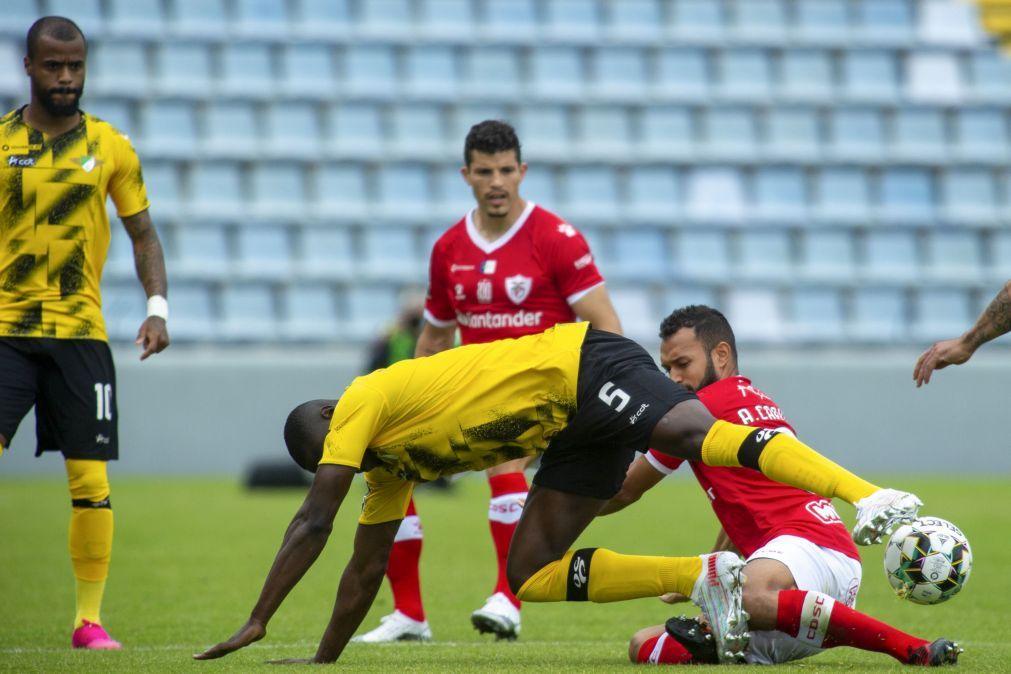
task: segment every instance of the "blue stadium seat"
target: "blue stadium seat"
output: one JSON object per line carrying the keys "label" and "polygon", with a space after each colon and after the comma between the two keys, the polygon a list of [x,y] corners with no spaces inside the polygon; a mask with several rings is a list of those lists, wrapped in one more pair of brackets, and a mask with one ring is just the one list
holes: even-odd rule
{"label": "blue stadium seat", "polygon": [[794,28],[794,39],[801,42],[822,46],[843,45],[851,39],[849,14],[846,0],[815,0],[798,2],[796,6],[796,24]]}
{"label": "blue stadium seat", "polygon": [[715,307],[719,305],[717,294],[711,286],[699,285],[688,285],[679,283],[664,291],[661,316],[666,316],[677,309],[691,305],[702,305]]}
{"label": "blue stadium seat", "polygon": [[[88,39],[100,37],[105,27],[105,22],[102,12],[100,0],[46,0],[46,14],[69,18],[75,22]],[[22,28],[22,32],[26,32],[30,23]]]}
{"label": "blue stadium seat", "polygon": [[303,219],[308,205],[306,197],[305,181],[301,163],[285,162],[259,163],[252,168],[251,177],[252,197],[250,210],[252,215],[265,218],[281,218],[293,222],[297,222]]}
{"label": "blue stadium seat", "polygon": [[592,61],[593,80],[590,90],[594,97],[606,100],[625,101],[631,99],[640,99],[645,96],[647,87],[645,54],[640,49],[611,47],[598,49],[593,52]]}
{"label": "blue stadium seat", "polygon": [[948,283],[975,283],[981,281],[980,271],[982,267],[980,242],[976,234],[972,232],[939,230],[930,232],[927,238],[926,275],[932,280]]}
{"label": "blue stadium seat", "polygon": [[807,197],[804,174],[799,168],[765,167],[756,170],[754,187],[755,201],[753,215],[756,219],[772,223],[804,223],[807,218]]}
{"label": "blue stadium seat", "polygon": [[764,51],[756,49],[741,49],[737,50],[722,50],[717,58],[718,84],[717,93],[722,100],[753,102],[766,102],[770,96],[770,64]]}
{"label": "blue stadium seat", "polygon": [[708,0],[677,0],[670,4],[670,11],[673,22],[669,29],[669,36],[678,41],[689,42],[701,42],[718,43],[723,41],[726,33],[725,24],[721,3],[715,3]]}
{"label": "blue stadium seat", "polygon": [[588,160],[599,160],[620,161],[632,156],[631,123],[624,107],[583,107],[577,118],[577,127],[576,146],[579,156]]}
{"label": "blue stadium seat", "polygon": [[577,166],[567,169],[564,175],[564,181],[566,198],[560,210],[577,223],[615,224],[619,214],[619,204],[617,178],[613,169],[609,167],[593,166]]}
{"label": "blue stadium seat", "polygon": [[285,308],[284,317],[280,327],[282,335],[289,340],[300,341],[305,340],[334,342],[342,336],[336,312],[334,292],[331,287],[319,284],[296,284],[285,288],[282,297]]}
{"label": "blue stadium seat", "polygon": [[332,40],[336,36],[343,36],[349,34],[350,22],[350,13],[348,5],[349,0],[299,0],[296,11],[293,15],[293,28],[302,38]]}
{"label": "blue stadium seat", "polygon": [[156,63],[157,77],[153,80],[159,93],[166,96],[205,97],[212,89],[212,72],[210,46],[202,43],[170,41],[158,44]]}
{"label": "blue stadium seat", "polygon": [[790,294],[790,317],[788,335],[790,339],[802,342],[819,343],[837,342],[844,340],[844,315],[841,297],[836,290],[825,288],[797,288]]}
{"label": "blue stadium seat", "polygon": [[913,21],[913,10],[908,0],[859,0],[856,6],[856,19],[853,35],[853,40],[866,44],[878,44],[888,46],[906,46],[914,40]]}
{"label": "blue stadium seat", "polygon": [[29,26],[42,15],[36,0],[7,0],[4,4],[4,11],[0,13],[0,34],[8,34],[23,39]]}
{"label": "blue stadium seat", "polygon": [[605,29],[609,38],[614,41],[636,43],[640,42],[653,43],[661,37],[662,15],[658,0],[622,0],[618,2],[608,3],[609,19],[605,23]]}
{"label": "blue stadium seat", "polygon": [[597,41],[600,31],[600,17],[597,10],[597,3],[589,2],[582,0],[546,0],[546,22],[544,28],[544,34],[551,39],[581,41],[592,43]]}
{"label": "blue stadium seat", "polygon": [[499,40],[508,40],[516,42],[528,41],[533,42],[538,36],[540,22],[537,16],[533,0],[486,0],[484,20],[479,29],[480,34]]}
{"label": "blue stadium seat", "polygon": [[916,224],[930,222],[935,217],[934,192],[931,177],[927,170],[898,168],[884,171],[881,177],[881,204],[879,210],[879,218],[886,222],[901,224]]}
{"label": "blue stadium seat", "polygon": [[222,316],[219,325],[221,337],[235,341],[250,342],[270,341],[277,337],[278,329],[274,314],[274,301],[273,292],[270,286],[258,283],[241,284],[231,283],[224,288],[221,297]]}
{"label": "blue stadium seat", "polygon": [[971,322],[969,296],[965,291],[956,289],[920,289],[916,295],[914,309],[916,318],[912,327],[913,337],[928,342],[948,338],[962,333]]}
{"label": "blue stadium seat", "polygon": [[416,30],[426,37],[433,39],[455,39],[462,35],[468,35],[475,31],[473,11],[473,4],[468,0],[422,0]]}
{"label": "blue stadium seat", "polygon": [[958,62],[954,54],[932,52],[915,52],[906,57],[906,84],[905,95],[910,101],[938,104],[956,105],[963,101],[963,87]]}
{"label": "blue stadium seat", "polygon": [[1007,163],[1009,156],[1009,146],[1006,121],[1003,110],[988,108],[969,108],[958,110],[955,115],[954,154],[958,159],[970,162],[981,162],[1002,165]]}
{"label": "blue stadium seat", "polygon": [[224,0],[174,0],[171,25],[172,32],[178,36],[217,38],[228,33],[228,25],[230,21],[226,14]]}
{"label": "blue stadium seat", "polygon": [[849,336],[855,340],[873,343],[888,343],[905,338],[907,332],[906,307],[903,292],[895,288],[884,288],[869,287],[857,289],[854,293],[852,306],[853,310],[852,317],[849,327]]}
{"label": "blue stadium seat", "polygon": [[204,120],[203,150],[205,155],[224,158],[246,158],[255,156],[260,150],[261,142],[257,127],[254,108],[251,104],[236,102],[214,102],[205,109]]}
{"label": "blue stadium seat", "polygon": [[686,108],[650,106],[643,111],[641,126],[641,137],[637,146],[637,152],[642,159],[668,161],[693,158],[696,154],[695,135],[690,110]]}
{"label": "blue stadium seat", "polygon": [[730,224],[739,223],[745,215],[743,187],[740,173],[733,168],[697,168],[689,172],[687,182],[686,215],[693,221]]}
{"label": "blue stadium seat", "polygon": [[825,50],[805,49],[785,49],[781,62],[781,73],[777,95],[785,99],[804,102],[826,102],[832,100],[835,94],[834,81],[829,53]]}
{"label": "blue stadium seat", "polygon": [[364,341],[371,341],[381,334],[382,330],[395,319],[400,311],[395,289],[388,285],[365,286],[356,284],[349,287],[346,294],[347,317],[345,322],[346,334],[353,339]]}
{"label": "blue stadium seat", "polygon": [[794,275],[789,236],[787,231],[780,229],[758,229],[742,231],[738,239],[738,259],[734,269],[738,278],[748,281],[785,281]]}
{"label": "blue stadium seat", "polygon": [[554,208],[558,202],[556,181],[552,170],[542,165],[536,165],[529,168],[522,183],[520,192],[524,197],[544,206],[550,210]]}
{"label": "blue stadium seat", "polygon": [[379,169],[378,184],[378,213],[400,224],[406,221],[425,222],[430,215],[429,210],[431,206],[431,192],[428,169],[424,166],[413,164],[388,164]]}
{"label": "blue stadium seat", "polygon": [[918,29],[918,37],[921,42],[948,48],[960,47],[965,48],[977,47],[984,43],[985,35],[980,21],[975,3],[949,2],[924,2],[920,7]]}
{"label": "blue stadium seat", "polygon": [[733,10],[732,33],[735,39],[742,42],[758,42],[779,45],[786,41],[786,10],[783,0],[747,0],[749,1],[732,3]]}
{"label": "blue stadium seat", "polygon": [[346,48],[345,55],[345,78],[342,93],[354,97],[390,99],[396,96],[398,89],[396,79],[396,67],[392,48],[384,45],[363,45],[355,44]]}
{"label": "blue stadium seat", "polygon": [[975,101],[982,103],[999,103],[1006,104],[1011,101],[1011,61],[995,50],[985,50],[969,54],[968,58],[970,75],[969,94]]}
{"label": "blue stadium seat", "polygon": [[821,134],[816,110],[801,108],[775,108],[769,111],[766,121],[766,141],[763,148],[762,155],[771,160],[794,162],[801,160],[812,161],[821,157]]}
{"label": "blue stadium seat", "polygon": [[[22,62],[24,48],[18,46],[15,38],[9,39],[0,39],[0,94],[5,94],[14,97],[22,98],[28,95],[29,87],[29,81],[24,74]],[[3,110],[8,111],[11,107],[4,105]]]}
{"label": "blue stadium seat", "polygon": [[380,110],[377,106],[365,104],[341,103],[330,110],[330,135],[328,150],[337,157],[344,158],[378,159],[384,155],[383,140],[386,134]]}
{"label": "blue stadium seat", "polygon": [[238,226],[237,233],[237,258],[234,268],[237,275],[252,279],[263,280],[284,279],[292,274],[291,248],[286,227],[273,225]]}
{"label": "blue stadium seat", "polygon": [[536,47],[531,56],[531,80],[528,88],[534,96],[545,99],[578,100],[582,98],[585,92],[583,66],[579,51],[569,47]]}
{"label": "blue stadium seat", "polygon": [[[482,121],[495,119],[504,120],[508,118],[505,108],[492,104],[459,104],[452,106],[450,114],[450,130],[449,135],[450,145],[456,149],[453,157],[464,159],[462,154],[464,141],[472,126]],[[527,156],[527,148],[524,141],[522,151],[523,158]]]}
{"label": "blue stadium seat", "polygon": [[174,219],[178,216],[181,203],[180,175],[174,162],[152,160],[143,162],[143,175],[155,222],[165,219]]}
{"label": "blue stadium seat", "polygon": [[990,263],[985,271],[993,283],[1004,284],[1011,276],[1011,232],[1000,231],[994,234],[990,243]]}
{"label": "blue stadium seat", "polygon": [[730,262],[729,243],[724,232],[712,229],[688,229],[679,231],[677,240],[675,264],[672,270],[679,277],[695,281],[708,281],[726,283],[730,278],[732,271]]}
{"label": "blue stadium seat", "polygon": [[104,278],[112,280],[132,280],[135,275],[135,266],[132,241],[124,229],[113,226],[105,264],[103,270]]}
{"label": "blue stadium seat", "polygon": [[323,226],[303,228],[298,249],[300,253],[295,264],[296,273],[301,277],[313,279],[346,280],[353,278],[356,270],[355,261],[357,257],[353,244],[351,229],[333,226],[328,223]]}
{"label": "blue stadium seat", "polygon": [[873,109],[853,108],[836,108],[830,118],[830,138],[829,153],[833,158],[846,161],[873,162],[881,161],[883,154],[883,124],[880,114]]}
{"label": "blue stadium seat", "polygon": [[654,228],[627,228],[613,237],[609,257],[614,261],[608,268],[608,278],[620,281],[663,281],[670,265],[670,254],[664,233]]}
{"label": "blue stadium seat", "polygon": [[412,29],[412,18],[409,0],[370,0],[359,4],[360,15],[356,28],[359,35],[368,38],[377,38],[387,40],[404,38],[410,36]]}
{"label": "blue stadium seat", "polygon": [[297,158],[305,160],[318,156],[321,150],[319,142],[320,135],[320,127],[315,105],[304,103],[285,102],[268,105],[266,113],[266,138],[261,147],[271,154],[283,158]]}
{"label": "blue stadium seat", "polygon": [[231,266],[228,243],[225,229],[219,225],[188,225],[177,228],[174,236],[173,257],[167,266],[172,270],[173,278],[177,274],[182,277],[188,277],[202,280],[221,279],[229,275]]}
{"label": "blue stadium seat", "polygon": [[211,217],[234,217],[243,211],[244,207],[239,166],[229,162],[203,162],[194,166],[189,173],[189,198],[186,203],[194,214]]}
{"label": "blue stadium seat", "polygon": [[708,110],[703,119],[706,132],[704,144],[702,148],[707,157],[719,160],[742,160],[754,157],[757,150],[755,121],[750,111],[746,109],[719,107],[715,107]]}
{"label": "blue stadium seat", "polygon": [[233,30],[238,34],[243,36],[274,39],[286,36],[289,26],[286,8],[286,3],[273,0],[236,0],[234,7],[235,13],[232,23]]}
{"label": "blue stadium seat", "polygon": [[659,55],[654,95],[663,99],[681,101],[707,101],[710,93],[710,83],[713,79],[706,53],[700,49],[679,49],[663,49]]}
{"label": "blue stadium seat", "polygon": [[628,198],[624,205],[628,215],[632,218],[644,222],[671,225],[677,224],[681,211],[680,182],[678,174],[669,166],[637,166],[630,169],[628,180]]}
{"label": "blue stadium seat", "polygon": [[[85,100],[82,107],[86,112],[113,125],[116,129],[133,137],[139,128],[134,122],[131,113],[131,109],[137,107],[133,105],[127,105],[124,100],[106,99],[97,98],[90,100]],[[24,104],[19,101],[18,105]]]}
{"label": "blue stadium seat", "polygon": [[862,170],[850,168],[824,168],[817,175],[815,192],[814,213],[817,219],[823,222],[846,224],[866,224],[870,217],[870,189],[867,174]]}
{"label": "blue stadium seat", "polygon": [[[475,203],[472,191],[458,171],[458,163],[443,167],[435,172],[438,185],[438,202],[437,206],[440,217],[445,219],[446,226],[457,221],[473,208]],[[525,180],[521,185],[520,193],[527,197],[527,184]]]}
{"label": "blue stadium seat", "polygon": [[620,317],[624,334],[634,339],[638,339],[643,341],[654,340],[658,330],[657,316],[650,293],[646,290],[635,286],[611,286],[608,291],[616,311]]}
{"label": "blue stadium seat", "polygon": [[328,46],[317,44],[296,44],[286,44],[281,53],[281,77],[280,81],[282,90],[287,96],[317,99],[331,99],[336,87],[334,75],[335,70],[331,52]]}
{"label": "blue stadium seat", "polygon": [[570,155],[570,129],[565,109],[559,106],[524,106],[520,108],[517,123],[518,134],[524,144],[524,156],[528,156],[532,159],[538,158],[549,159]]}
{"label": "blue stadium seat", "polygon": [[458,93],[458,82],[455,57],[451,48],[442,46],[411,47],[407,52],[406,67],[407,78],[402,91],[415,98],[442,100],[450,100],[456,98]]}
{"label": "blue stadium seat", "polygon": [[497,100],[503,99],[513,100],[518,89],[522,87],[517,52],[509,47],[481,47],[473,47],[465,53],[463,68],[464,72],[463,89],[469,97]]}
{"label": "blue stadium seat", "polygon": [[141,146],[145,154],[170,157],[191,158],[196,149],[196,123],[194,111],[190,104],[178,102],[165,102],[160,101],[146,103],[141,109],[141,127],[143,131]]}
{"label": "blue stadium seat", "polygon": [[855,276],[853,241],[849,231],[832,229],[826,231],[806,230],[800,240],[800,256],[797,266],[803,279],[814,281],[850,282]]}
{"label": "blue stadium seat", "polygon": [[[109,340],[115,342],[131,342],[136,338],[137,332],[146,315],[145,297],[142,289],[138,283],[125,280],[121,283],[107,280],[101,289],[102,303],[102,311]],[[175,333],[173,324],[173,338]]]}
{"label": "blue stadium seat", "polygon": [[151,80],[147,70],[146,53],[143,45],[135,42],[113,41],[102,41],[90,49],[89,59],[90,73],[87,81],[89,89],[93,92],[112,95],[120,95],[132,98],[142,98],[147,94]]}
{"label": "blue stadium seat", "polygon": [[995,226],[998,222],[997,196],[993,173],[985,169],[949,169],[942,174],[941,191],[944,218],[951,224],[958,226],[970,225],[985,226]]}
{"label": "blue stadium seat", "polygon": [[785,322],[779,298],[775,290],[763,288],[733,288],[727,294],[725,314],[733,327],[738,342],[777,342],[783,339]]}
{"label": "blue stadium seat", "polygon": [[446,157],[445,133],[439,108],[431,105],[397,105],[392,112],[392,132],[390,140],[392,156],[400,158],[430,160]]}
{"label": "blue stadium seat", "polygon": [[328,164],[321,165],[314,173],[315,181],[313,212],[316,217],[326,222],[361,220],[366,214],[368,194],[364,169],[356,164]]}
{"label": "blue stadium seat", "polygon": [[173,283],[171,293],[171,336],[173,340],[190,341],[210,341],[216,336],[217,328],[212,291],[202,283]]}
{"label": "blue stadium seat", "polygon": [[889,155],[895,159],[913,162],[940,163],[946,159],[946,137],[944,118],[938,109],[902,108],[896,114],[894,119],[893,136]]}
{"label": "blue stadium seat", "polygon": [[873,231],[868,233],[865,242],[864,261],[862,272],[867,279],[884,282],[898,282],[915,280],[918,275],[918,258],[914,236],[911,232],[889,231]]}
{"label": "blue stadium seat", "polygon": [[896,101],[899,95],[897,65],[891,52],[874,50],[849,50],[844,53],[842,60],[843,85],[842,92],[844,96],[853,101],[863,102],[890,103]]}
{"label": "blue stadium seat", "polygon": [[222,49],[222,76],[217,85],[222,93],[249,98],[268,98],[274,94],[274,84],[271,57],[269,47],[264,44],[240,43],[228,43]]}

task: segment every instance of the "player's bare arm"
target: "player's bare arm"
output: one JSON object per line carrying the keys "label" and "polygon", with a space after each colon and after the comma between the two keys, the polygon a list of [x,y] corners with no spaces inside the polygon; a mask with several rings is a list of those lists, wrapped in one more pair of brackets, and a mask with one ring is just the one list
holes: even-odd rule
{"label": "player's bare arm", "polygon": [[455,325],[446,327],[437,326],[427,321],[425,322],[416,344],[415,357],[420,357],[432,355],[448,349],[452,347],[454,342],[456,328]]}
{"label": "player's bare arm", "polygon": [[199,660],[219,658],[264,638],[266,626],[289,592],[296,585],[322,552],[331,531],[334,518],[347,493],[356,472],[354,468],[336,465],[320,465],[304,502],[295,515],[285,534],[280,548],[268,574],[259,598],[246,623],[230,638],[192,657]]}
{"label": "player's bare arm", "polygon": [[572,304],[572,309],[580,319],[590,322],[594,328],[618,334],[622,334],[621,324],[605,286],[599,285],[577,301]]}
{"label": "player's bare arm", "polygon": [[[167,276],[163,251],[157,232],[153,225],[149,211],[146,209],[141,212],[123,219],[123,224],[132,242],[136,271],[147,297],[159,296],[167,298]],[[167,348],[170,341],[165,319],[158,316],[149,316],[140,326],[136,341],[142,348],[141,361]]]}
{"label": "player's bare arm", "polygon": [[636,458],[630,466],[619,492],[607,502],[598,514],[600,516],[611,514],[619,511],[639,500],[644,493],[658,484],[666,476],[649,464],[644,455]]}
{"label": "player's bare arm", "polygon": [[1011,281],[1008,281],[1001,289],[979,317],[973,327],[960,337],[935,343],[920,356],[915,365],[913,377],[917,387],[929,383],[934,370],[942,369],[950,365],[958,365],[966,362],[981,345],[1011,331]]}

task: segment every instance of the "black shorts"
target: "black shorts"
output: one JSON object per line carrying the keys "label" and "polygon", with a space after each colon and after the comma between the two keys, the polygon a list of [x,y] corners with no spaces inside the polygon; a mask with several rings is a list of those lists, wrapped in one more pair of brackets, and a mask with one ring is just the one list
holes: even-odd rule
{"label": "black shorts", "polygon": [[611,499],[619,490],[636,451],[645,451],[655,426],[668,411],[679,403],[696,398],[695,394],[669,379],[644,349],[632,340],[611,333],[590,329],[582,345],[577,388],[577,411],[567,427],[555,436],[542,456],[541,465],[533,480],[534,484],[564,492],[600,499]]}
{"label": "black shorts", "polygon": [[46,451],[61,451],[67,459],[114,460],[118,458],[117,413],[115,391],[115,373],[111,351],[106,342],[97,340],[41,338],[0,338],[0,371],[3,375],[0,385],[0,432],[10,443],[22,420],[34,404],[36,413],[37,456]]}

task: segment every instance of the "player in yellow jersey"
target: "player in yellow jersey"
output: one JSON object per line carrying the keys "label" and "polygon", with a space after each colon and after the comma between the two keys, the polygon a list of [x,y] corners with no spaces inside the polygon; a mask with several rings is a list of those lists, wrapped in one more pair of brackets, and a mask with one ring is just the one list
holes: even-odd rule
{"label": "player in yellow jersey", "polygon": [[920,503],[913,495],[881,489],[846,471],[787,434],[716,421],[694,394],[665,376],[642,347],[625,338],[580,324],[562,324],[538,335],[465,346],[397,364],[354,380],[338,401],[313,400],[292,410],[283,433],[292,458],[317,474],[308,495],[288,528],[250,619],[231,638],[193,657],[204,659],[218,658],[264,637],[270,617],[321,552],[356,472],[364,471],[368,487],[352,556],[342,576],[333,613],[313,661],[335,661],[371,606],[383,578],[390,549],[415,483],[466,470],[481,470],[506,460],[541,453],[542,459],[511,546],[507,567],[511,589],[524,601],[618,601],[680,591],[697,603],[713,626],[721,658],[737,659],[748,642],[746,615],[741,607],[741,559],[727,552],[684,558],[621,555],[602,548],[569,549],[571,545],[620,487],[635,451],[651,449],[709,465],[748,466],[782,482],[858,504],[857,542],[875,542],[899,521],[913,519]]}
{"label": "player in yellow jersey", "polygon": [[136,336],[144,359],[168,346],[166,273],[161,245],[151,221],[140,162],[127,137],[107,123],[78,110],[85,79],[87,44],[75,23],[62,17],[44,17],[33,24],[27,35],[24,66],[31,83],[31,102],[0,118],[0,422],[0,455],[10,443],[22,419],[34,405],[36,410],[37,456],[45,451],[60,451],[64,456],[72,503],[69,546],[76,582],[77,611],[71,645],[77,648],[117,649],[121,646],[101,627],[100,610],[109,564],[113,531],[106,462],[118,458],[115,373],[101,312],[100,279],[111,235],[105,200],[110,194],[133,244],[137,272],[148,298],[148,315]]}

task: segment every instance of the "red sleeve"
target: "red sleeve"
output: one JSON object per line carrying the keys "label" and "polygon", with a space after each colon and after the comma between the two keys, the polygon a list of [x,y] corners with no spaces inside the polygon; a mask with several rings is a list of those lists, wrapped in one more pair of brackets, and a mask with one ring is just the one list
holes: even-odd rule
{"label": "red sleeve", "polygon": [[456,324],[455,311],[452,301],[452,290],[445,262],[446,259],[441,241],[437,241],[433,248],[430,260],[429,283],[425,304],[425,318],[431,323],[439,327],[446,327]]}
{"label": "red sleeve", "polygon": [[560,222],[544,234],[549,240],[548,250],[551,272],[557,286],[569,304],[579,300],[584,294],[605,281],[596,266],[588,244],[582,234],[569,224],[564,222]]}
{"label": "red sleeve", "polygon": [[645,457],[652,467],[663,474],[668,475],[678,468],[684,460],[649,448]]}

